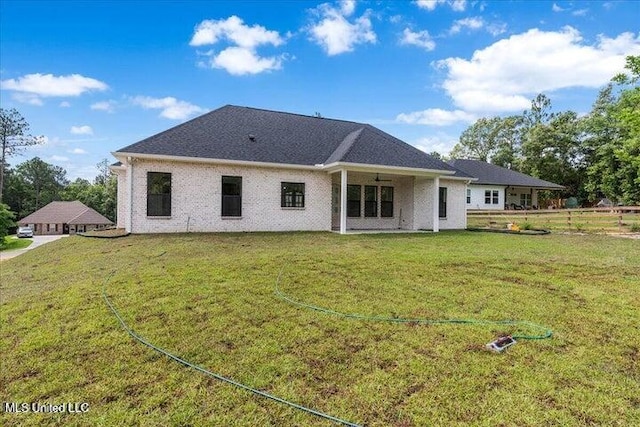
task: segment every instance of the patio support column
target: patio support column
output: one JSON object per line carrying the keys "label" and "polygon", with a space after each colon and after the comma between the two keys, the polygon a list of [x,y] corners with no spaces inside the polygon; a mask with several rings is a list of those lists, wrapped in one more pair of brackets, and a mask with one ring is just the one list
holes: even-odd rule
{"label": "patio support column", "polygon": [[125,211],[125,231],[130,233],[132,228],[133,204],[133,160],[130,156],[127,160],[127,167],[126,165],[127,173],[126,177],[127,197],[127,207]]}
{"label": "patio support column", "polygon": [[341,182],[340,205],[340,234],[346,234],[347,210],[347,172],[344,168],[341,171]]}
{"label": "patio support column", "polygon": [[433,232],[439,232],[439,176],[434,177],[433,204]]}

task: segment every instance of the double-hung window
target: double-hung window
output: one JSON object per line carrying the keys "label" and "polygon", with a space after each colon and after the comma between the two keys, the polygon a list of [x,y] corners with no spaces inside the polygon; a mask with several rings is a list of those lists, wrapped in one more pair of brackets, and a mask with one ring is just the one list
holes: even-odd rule
{"label": "double-hung window", "polygon": [[153,172],[147,172],[147,216],[162,216],[166,217],[171,216],[171,173]]}
{"label": "double-hung window", "polygon": [[361,185],[347,185],[347,217],[361,217]]}
{"label": "double-hung window", "polygon": [[467,204],[471,204],[471,189],[466,189],[466,202]]}
{"label": "double-hung window", "polygon": [[378,213],[377,214],[378,208],[377,186],[365,186],[365,217],[377,217]]}
{"label": "double-hung window", "polygon": [[439,218],[446,218],[447,216],[447,188],[445,187],[440,187],[439,190]]}
{"label": "double-hung window", "polygon": [[281,207],[286,208],[305,208],[305,184],[301,183],[281,182]]}
{"label": "double-hung window", "polygon": [[497,205],[499,202],[499,191],[497,190],[485,190],[485,204],[493,204]]}
{"label": "double-hung window", "polygon": [[390,187],[382,186],[381,189],[381,217],[393,217],[394,213],[394,188]]}
{"label": "double-hung window", "polygon": [[242,177],[234,176],[222,176],[222,217],[240,217],[242,213]]}

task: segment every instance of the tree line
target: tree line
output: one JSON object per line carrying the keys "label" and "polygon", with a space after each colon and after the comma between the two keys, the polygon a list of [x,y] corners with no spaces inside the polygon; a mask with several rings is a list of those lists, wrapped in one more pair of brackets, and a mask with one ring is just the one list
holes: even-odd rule
{"label": "tree line", "polygon": [[608,85],[602,88],[589,113],[582,116],[573,111],[553,112],[550,98],[541,93],[533,100],[530,108],[519,115],[504,117],[481,118],[463,132],[458,143],[449,155],[453,158],[475,158],[565,186],[562,197],[575,197],[583,203],[592,202],[605,197],[616,203],[631,205],[640,204],[640,85],[640,56],[628,56],[625,67],[628,72],[616,75]]}
{"label": "tree line", "polygon": [[6,159],[21,152],[27,147],[43,143],[43,136],[34,136],[29,133],[29,124],[16,109],[7,110],[0,108],[0,147],[1,151],[0,166],[0,225],[0,229],[6,228],[15,219],[23,218],[53,201],[71,201],[78,200],[115,222],[117,206],[117,178],[111,173],[107,158],[96,165],[98,174],[93,181],[79,178],[72,182],[67,179],[67,172],[61,167],[50,164],[37,157],[30,159],[11,168]]}
{"label": "tree line", "polygon": [[112,221],[116,220],[117,198],[117,180],[108,167],[108,163],[106,159],[97,164],[98,176],[92,181],[80,178],[70,182],[66,176],[66,171],[61,167],[47,163],[37,156],[12,168],[5,168],[3,201],[15,214],[18,219],[26,216],[53,201],[72,201],[77,200],[94,209]]}

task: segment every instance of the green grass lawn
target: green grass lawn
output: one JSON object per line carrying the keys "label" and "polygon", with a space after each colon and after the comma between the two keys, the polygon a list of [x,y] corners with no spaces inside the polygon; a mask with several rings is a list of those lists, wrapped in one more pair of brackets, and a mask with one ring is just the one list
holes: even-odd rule
{"label": "green grass lawn", "polygon": [[[204,234],[130,236],[114,240],[70,237],[40,247],[0,265],[1,398],[2,402],[87,402],[91,406],[86,414],[0,414],[0,425],[98,425],[102,426],[145,425],[313,426],[334,424],[204,376],[136,342],[123,330],[100,295],[104,282],[109,296],[129,326],[151,342],[195,364],[245,384],[354,423],[370,426],[429,426],[482,425],[529,426],[640,425],[640,241],[601,236],[526,236],[465,232],[444,232],[437,234],[343,236],[327,233]],[[281,270],[280,289],[296,300],[346,313],[419,318],[521,319],[547,326],[555,331],[552,340],[522,341],[502,354],[487,352],[483,346],[501,333],[528,332],[508,325],[437,325],[397,324],[352,320],[296,307],[276,297],[273,287]]]}
{"label": "green grass lawn", "polygon": [[2,246],[0,246],[0,251],[13,250],[18,249],[22,249],[27,247],[34,241],[31,239],[20,239],[14,236],[6,236],[4,239],[5,244]]}

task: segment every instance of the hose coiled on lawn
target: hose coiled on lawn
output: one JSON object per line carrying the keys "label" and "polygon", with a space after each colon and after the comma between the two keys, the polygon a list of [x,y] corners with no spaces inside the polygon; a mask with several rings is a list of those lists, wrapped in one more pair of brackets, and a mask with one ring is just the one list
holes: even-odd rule
{"label": "hose coiled on lawn", "polygon": [[137,341],[154,350],[183,365],[191,368],[217,380],[227,383],[244,390],[310,414],[342,425],[353,427],[360,427],[360,425],[338,418],[316,410],[306,407],[257,389],[251,387],[210,371],[204,368],[189,362],[173,354],[168,351],[153,344],[138,334],[131,328],[127,324],[123,319],[118,311],[112,303],[106,292],[106,285],[114,274],[112,272],[102,286],[102,295],[106,303],[111,311],[116,317],[125,331]]}
{"label": "hose coiled on lawn", "polygon": [[341,317],[359,320],[396,323],[436,324],[458,324],[481,325],[496,325],[525,326],[531,329],[536,329],[541,330],[541,333],[533,335],[512,335],[513,339],[536,340],[548,339],[553,335],[553,331],[543,326],[528,321],[510,320],[491,320],[469,319],[436,319],[414,318],[405,318],[378,316],[371,316],[353,313],[345,313],[326,308],[305,303],[294,299],[281,291],[279,286],[283,270],[281,270],[276,281],[275,292],[276,296],[285,301],[296,306],[320,312]]}

